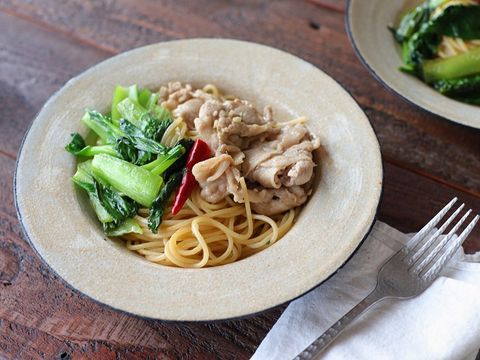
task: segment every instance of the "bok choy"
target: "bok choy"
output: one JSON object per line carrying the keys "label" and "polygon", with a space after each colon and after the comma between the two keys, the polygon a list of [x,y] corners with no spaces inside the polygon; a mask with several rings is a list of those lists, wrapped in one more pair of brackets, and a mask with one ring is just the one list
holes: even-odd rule
{"label": "bok choy", "polygon": [[[403,16],[397,28],[393,29],[394,37],[402,46],[403,66],[399,69],[418,77],[444,94],[461,101],[477,103],[480,92],[480,88],[477,76],[480,72],[480,43],[471,40],[480,40],[480,3],[473,4],[449,0],[429,0],[409,11]],[[446,82],[451,82],[455,84],[455,92],[450,85],[449,91],[444,91]]]}
{"label": "bok choy", "polygon": [[150,213],[148,224],[151,231],[156,232],[160,224],[166,204],[172,193],[180,184],[186,157],[190,151],[192,140],[183,139],[170,149],[161,142],[167,129],[172,123],[171,112],[158,104],[158,93],[132,85],[128,87],[119,86],[115,87],[110,114],[103,114],[94,110],[87,110],[80,121],[91,131],[85,139],[78,133],[73,133],[70,141],[64,148],[79,158],[77,170],[72,178],[73,183],[87,193],[92,208],[101,223],[106,234],[110,236],[119,236],[129,233],[143,233],[142,227],[134,218],[140,208],[148,208]]}

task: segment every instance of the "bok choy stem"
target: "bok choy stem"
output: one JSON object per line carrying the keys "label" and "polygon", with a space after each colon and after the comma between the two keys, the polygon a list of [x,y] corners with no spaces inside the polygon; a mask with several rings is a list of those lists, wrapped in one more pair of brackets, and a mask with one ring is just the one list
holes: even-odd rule
{"label": "bok choy stem", "polygon": [[157,195],[163,183],[163,179],[147,170],[123,160],[104,154],[94,155],[92,163],[93,174],[112,186],[116,189],[142,205],[149,208]]}
{"label": "bok choy stem", "polygon": [[447,58],[441,59],[428,60],[423,63],[423,75],[426,82],[431,83],[441,80],[449,80],[468,76],[478,74],[480,73],[480,46],[465,53]]}
{"label": "bok choy stem", "polygon": [[177,145],[172,148],[164,155],[160,155],[157,159],[152,162],[142,166],[145,169],[150,170],[152,174],[160,175],[166,170],[185,153],[185,148],[181,145]]}

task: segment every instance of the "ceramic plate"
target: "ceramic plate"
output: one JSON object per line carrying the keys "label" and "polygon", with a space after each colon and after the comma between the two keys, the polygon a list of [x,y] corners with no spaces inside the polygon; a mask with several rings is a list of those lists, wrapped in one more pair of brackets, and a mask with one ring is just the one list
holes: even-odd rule
{"label": "ceramic plate", "polygon": [[472,127],[480,128],[480,107],[459,102],[442,95],[415,77],[402,73],[398,69],[402,63],[401,56],[401,49],[394,39],[388,27],[396,25],[401,15],[406,10],[422,2],[417,0],[371,0],[367,1],[361,0],[349,0],[347,8],[347,29],[352,43],[359,57],[368,69],[381,83],[412,103],[430,112],[455,122]]}
{"label": "ceramic plate", "polygon": [[[97,65],[71,80],[45,104],[25,137],[16,168],[15,189],[17,210],[26,235],[42,259],[62,278],[75,289],[100,302],[130,313],[156,319],[193,321],[226,319],[259,312],[298,297],[325,280],[347,260],[367,234],[374,220],[382,188],[382,165],[378,142],[366,116],[345,90],[325,73],[299,58],[269,47],[240,41],[213,39],[194,39],[155,44],[123,53]],[[75,158],[62,149],[72,131],[86,132],[79,121],[86,107],[102,110],[108,109],[115,84],[136,84],[154,89],[174,79],[200,86],[207,83],[215,83],[224,91],[252,101],[259,109],[269,103],[280,121],[304,115],[309,118],[308,127],[320,137],[323,147],[315,154],[318,161],[313,194],[302,210],[295,225],[280,241],[260,253],[232,264],[206,269],[182,269],[153,264],[127,249],[118,241],[105,238],[83,195],[74,188],[70,179],[76,168]]]}

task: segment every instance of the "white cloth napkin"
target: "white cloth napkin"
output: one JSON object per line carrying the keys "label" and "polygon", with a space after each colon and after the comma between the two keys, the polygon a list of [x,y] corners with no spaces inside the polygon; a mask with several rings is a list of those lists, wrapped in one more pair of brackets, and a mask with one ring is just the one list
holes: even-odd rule
{"label": "white cloth napkin", "polygon": [[[480,252],[474,255],[466,255],[460,250],[441,275],[425,292],[415,298],[407,300],[384,300],[371,308],[344,330],[324,353],[322,359],[329,360],[347,359],[384,360],[394,359],[413,360],[462,359],[475,360],[480,347]],[[368,238],[349,262],[330,279],[314,290],[290,304],[258,348],[252,359],[292,359],[315,339],[373,290],[379,268],[388,258],[401,248],[411,235],[406,235],[383,223],[377,222]]]}

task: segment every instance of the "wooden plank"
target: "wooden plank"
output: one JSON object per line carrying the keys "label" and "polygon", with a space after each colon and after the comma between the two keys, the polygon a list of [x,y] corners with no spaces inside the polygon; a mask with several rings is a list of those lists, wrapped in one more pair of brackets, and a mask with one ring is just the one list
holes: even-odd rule
{"label": "wooden plank", "polygon": [[187,0],[178,1],[174,0],[163,1],[161,5],[155,2],[146,0],[137,1],[121,0],[111,3],[98,0],[91,1],[87,4],[79,0],[59,3],[54,0],[47,0],[34,4],[24,0],[0,0],[0,10],[35,22],[69,35],[73,38],[80,39],[117,52],[154,42],[179,38],[194,37],[231,37],[254,41],[258,38],[260,42],[280,47],[290,44],[297,49],[320,34],[309,28],[308,21],[319,19],[321,27],[343,33],[344,24],[341,16],[337,14],[323,13],[316,5],[303,2],[281,1],[270,2],[264,1],[256,1],[248,3],[234,3],[217,0],[191,2]]}
{"label": "wooden plank", "polygon": [[[480,194],[480,177],[470,176],[480,172],[480,159],[479,155],[480,132],[448,122],[413,107],[386,90],[370,76],[355,56],[344,31],[342,13],[304,2],[301,6],[289,1],[263,2],[253,2],[246,5],[233,4],[218,0],[205,2],[167,1],[160,6],[154,2],[143,0],[134,3],[126,0],[108,3],[96,0],[86,3],[79,0],[59,3],[53,0],[48,0],[33,4],[23,0],[0,0],[0,10],[58,30],[70,38],[69,47],[81,40],[81,49],[85,48],[85,43],[94,44],[101,49],[108,49],[116,52],[149,43],[183,37],[219,36],[246,39],[278,47],[302,57],[323,69],[345,86],[360,103],[370,118],[377,133],[385,156],[469,189]],[[68,57],[68,71],[57,70],[60,63],[45,55],[41,57],[42,71],[36,75],[37,81],[43,85],[45,77],[58,71],[62,81],[70,74],[105,56],[105,53],[82,57],[79,65],[75,57]],[[10,42],[7,48],[11,64],[21,60],[14,50],[17,43],[14,37],[1,36],[4,44]],[[38,104],[25,112],[29,115],[12,113],[12,117],[19,118],[19,130],[25,128],[25,118],[29,119],[38,108]],[[34,88],[31,96],[44,99],[52,92],[48,90]],[[35,58],[37,54],[28,52],[36,46],[25,46],[22,58]],[[14,83],[28,83],[29,75],[20,78],[22,71],[16,71],[18,75]],[[0,73],[0,78],[7,78],[11,72],[10,67]],[[47,49],[56,45],[46,43],[43,48]],[[10,146],[4,150],[11,152],[15,147]],[[55,55],[67,56],[58,51]],[[47,84],[54,81],[47,78]],[[42,95],[35,94],[40,90]]]}
{"label": "wooden plank", "polygon": [[37,26],[33,26],[30,22],[0,12],[0,78],[0,101],[2,106],[0,111],[2,119],[0,123],[0,149],[8,156],[14,159],[21,140],[26,129],[44,102],[70,78],[109,55],[90,46],[71,41],[68,37],[58,34]]}
{"label": "wooden plank", "polygon": [[345,12],[346,2],[342,0],[306,0],[309,2],[322,8],[339,12]]}
{"label": "wooden plank", "polygon": [[[456,196],[459,198],[459,203],[464,202],[467,208],[471,208],[475,213],[480,214],[480,198],[471,194],[459,191],[436,181],[422,177],[393,165],[385,164],[385,178],[383,196],[378,219],[391,225],[404,232],[415,232],[422,228],[433,216],[437,212],[453,198]],[[474,230],[464,245],[465,251],[471,253],[480,251],[480,224]]]}

